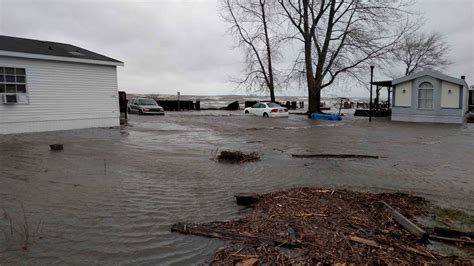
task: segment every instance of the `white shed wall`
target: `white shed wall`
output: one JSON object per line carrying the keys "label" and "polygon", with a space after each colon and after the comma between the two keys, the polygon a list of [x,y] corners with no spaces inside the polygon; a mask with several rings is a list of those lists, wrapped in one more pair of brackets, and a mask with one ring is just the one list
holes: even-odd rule
{"label": "white shed wall", "polygon": [[[460,93],[461,93],[459,85],[444,81],[442,81],[441,90],[441,108],[460,108]],[[451,90],[451,93],[448,92]]]}
{"label": "white shed wall", "polygon": [[[411,106],[412,90],[412,83],[413,82],[409,81],[404,83],[398,84],[395,87],[395,94],[394,105],[397,106],[403,107],[407,107]],[[405,90],[405,92],[402,91]]]}
{"label": "white shed wall", "polygon": [[7,105],[0,103],[0,134],[48,131],[97,127],[119,126],[119,113],[117,75],[116,66],[99,65],[19,58],[0,56],[0,66],[26,68],[27,90],[30,104],[19,104]]}

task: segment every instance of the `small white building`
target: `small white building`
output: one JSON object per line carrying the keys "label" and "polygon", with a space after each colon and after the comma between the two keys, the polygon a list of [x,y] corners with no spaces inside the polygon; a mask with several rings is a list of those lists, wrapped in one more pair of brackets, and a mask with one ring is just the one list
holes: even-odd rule
{"label": "small white building", "polygon": [[68,44],[12,37],[0,35],[0,134],[5,134],[101,127],[119,126],[119,109],[117,75],[117,66],[123,66],[123,62]]}
{"label": "small white building", "polygon": [[452,123],[456,123],[460,124],[465,122],[468,111],[468,86],[464,77],[458,78],[451,77],[434,71],[422,71],[392,81],[393,91],[393,99],[391,120],[396,121],[419,122]]}

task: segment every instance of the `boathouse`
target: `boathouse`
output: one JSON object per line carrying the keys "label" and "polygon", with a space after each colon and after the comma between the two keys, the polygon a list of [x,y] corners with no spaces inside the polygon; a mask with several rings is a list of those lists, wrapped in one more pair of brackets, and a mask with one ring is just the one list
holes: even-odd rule
{"label": "boathouse", "polygon": [[451,77],[435,71],[423,71],[393,80],[392,79],[393,93],[392,111],[391,118],[394,121],[421,122],[448,123],[455,123],[460,124],[465,122],[468,111],[468,86],[463,75],[461,78]]}
{"label": "boathouse", "polygon": [[69,44],[13,37],[0,35],[0,134],[48,131],[101,127],[119,126],[119,107],[117,77],[117,66],[123,66],[122,62],[100,54]]}

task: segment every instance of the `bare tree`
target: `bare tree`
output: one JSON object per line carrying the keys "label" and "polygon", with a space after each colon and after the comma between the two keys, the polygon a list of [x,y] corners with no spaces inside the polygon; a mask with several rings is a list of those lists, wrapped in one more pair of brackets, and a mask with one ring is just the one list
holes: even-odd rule
{"label": "bare tree", "polygon": [[296,60],[294,69],[300,74],[304,74],[308,91],[309,103],[308,112],[320,112],[320,106],[321,90],[331,85],[339,76],[344,75],[358,79],[361,71],[367,71],[367,65],[375,60],[386,58],[405,33],[410,29],[412,25],[408,19],[408,13],[405,9],[408,3],[401,1],[372,1],[350,0],[278,0],[284,15],[289,22],[290,27],[294,29],[294,39],[303,43],[303,60]]}
{"label": "bare tree", "polygon": [[451,64],[447,57],[449,53],[449,47],[443,39],[443,36],[438,32],[433,32],[428,34],[422,33],[406,34],[400,43],[393,52],[395,59],[403,64],[405,68],[405,75],[411,74],[419,70],[432,69],[436,69]]}
{"label": "bare tree", "polygon": [[238,45],[244,49],[246,57],[246,71],[245,78],[239,81],[239,85],[244,87],[248,90],[255,90],[256,87],[260,90],[269,90],[271,101],[275,101],[276,74],[274,69],[273,62],[275,55],[275,48],[278,43],[271,35],[272,15],[272,11],[271,7],[272,0],[224,0],[226,14],[224,16],[225,20],[231,24],[231,32],[235,34],[238,40]]}

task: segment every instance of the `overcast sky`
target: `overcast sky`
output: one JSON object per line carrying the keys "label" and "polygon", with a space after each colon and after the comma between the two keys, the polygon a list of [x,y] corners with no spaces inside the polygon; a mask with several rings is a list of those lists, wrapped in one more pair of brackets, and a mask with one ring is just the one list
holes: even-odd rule
{"label": "overcast sky", "polygon": [[[69,43],[124,61],[125,67],[119,67],[119,89],[134,93],[148,93],[175,94],[178,90],[183,94],[217,95],[222,94],[243,94],[244,92],[235,90],[235,85],[228,81],[241,73],[243,60],[240,50],[234,48],[235,41],[227,33],[227,26],[223,21],[219,13],[220,0],[149,0],[145,1],[53,0],[0,0],[0,34],[28,38]],[[426,29],[441,31],[451,47],[450,60],[455,63],[443,71],[447,74],[455,76],[466,75],[470,84],[474,84],[474,0],[419,0],[415,8],[424,13],[427,22]],[[354,96],[366,96],[368,92],[360,88],[355,88],[349,91],[351,84],[345,84],[345,88],[335,88],[325,94],[343,94]],[[306,95],[306,91],[289,88],[279,94],[290,95]]]}

